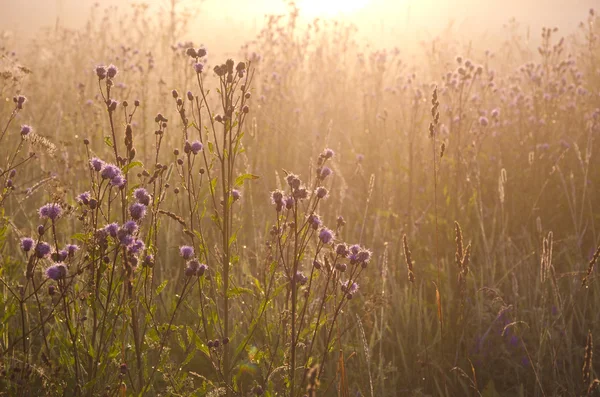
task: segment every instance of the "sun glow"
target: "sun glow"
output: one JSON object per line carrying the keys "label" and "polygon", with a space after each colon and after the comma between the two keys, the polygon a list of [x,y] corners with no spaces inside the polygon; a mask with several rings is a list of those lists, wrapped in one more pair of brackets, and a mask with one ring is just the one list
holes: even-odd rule
{"label": "sun glow", "polygon": [[368,4],[370,0],[300,0],[297,4],[301,13],[310,17],[327,17],[352,13],[360,10]]}

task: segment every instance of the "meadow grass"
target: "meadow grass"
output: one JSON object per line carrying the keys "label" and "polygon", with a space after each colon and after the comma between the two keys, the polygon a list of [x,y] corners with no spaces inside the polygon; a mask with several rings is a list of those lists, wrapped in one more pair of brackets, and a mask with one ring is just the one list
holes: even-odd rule
{"label": "meadow grass", "polygon": [[600,161],[595,152],[600,131],[600,21],[592,9],[576,33],[563,38],[556,28],[544,28],[534,49],[515,22],[507,26],[506,39],[493,43],[454,40],[451,33],[424,43],[420,55],[360,44],[355,28],[338,21],[316,21],[301,29],[296,7],[286,15],[268,17],[260,34],[241,45],[236,61],[198,43],[181,41],[191,17],[173,2],[171,12],[157,18],[143,4],[126,11],[93,9],[84,29],[52,28],[25,45],[5,34],[0,38],[0,184],[0,370],[0,395],[373,396],[577,396],[598,393],[593,336],[600,334],[600,295],[598,291]]}

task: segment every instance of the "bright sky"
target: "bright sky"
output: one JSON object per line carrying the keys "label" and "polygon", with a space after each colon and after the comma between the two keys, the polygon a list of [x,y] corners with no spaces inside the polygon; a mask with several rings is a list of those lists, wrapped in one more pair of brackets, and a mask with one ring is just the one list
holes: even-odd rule
{"label": "bright sky", "polygon": [[[308,18],[342,15],[359,26],[361,32],[376,41],[393,42],[393,37],[411,32],[434,35],[453,20],[455,26],[477,33],[499,31],[503,24],[513,16],[524,24],[530,26],[536,36],[542,26],[559,26],[563,32],[574,30],[579,22],[586,17],[590,7],[600,8],[599,0],[297,0],[302,15]],[[97,1],[103,6],[118,4],[123,7],[143,0],[0,0],[0,30],[9,29],[20,35],[31,36],[40,25],[54,25],[58,16],[65,25],[74,27],[83,25],[92,5]],[[241,43],[253,37],[262,25],[264,15],[285,12],[287,0],[182,0],[190,4],[197,4],[200,8],[200,20],[195,26],[202,26],[202,32],[193,32],[198,35],[209,32],[210,36],[222,36],[222,33],[235,31],[234,41],[240,40],[231,50],[235,50]],[[171,0],[146,0],[153,6],[168,5]]]}

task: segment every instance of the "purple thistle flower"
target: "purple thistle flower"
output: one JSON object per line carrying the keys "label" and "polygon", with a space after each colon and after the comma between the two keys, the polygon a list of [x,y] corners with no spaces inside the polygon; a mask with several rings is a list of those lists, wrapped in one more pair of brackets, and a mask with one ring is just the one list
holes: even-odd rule
{"label": "purple thistle flower", "polygon": [[283,192],[280,190],[276,190],[271,193],[271,199],[273,204],[282,204],[283,202]]}
{"label": "purple thistle flower", "polygon": [[315,192],[317,197],[320,199],[322,199],[326,198],[328,194],[328,190],[324,187],[320,186],[322,187],[318,187]]}
{"label": "purple thistle flower", "polygon": [[35,253],[38,258],[42,258],[46,257],[50,254],[51,250],[51,246],[48,244],[44,242],[39,242],[38,244],[37,242],[35,249]]}
{"label": "purple thistle flower", "polygon": [[59,262],[64,262],[67,258],[69,254],[67,250],[63,249],[58,252],[58,256]]}
{"label": "purple thistle flower", "polygon": [[46,269],[45,273],[47,277],[51,279],[56,281],[66,277],[67,273],[67,269],[65,265],[61,263],[57,263],[57,264],[51,266]]}
{"label": "purple thistle flower", "polygon": [[363,262],[367,263],[369,262],[371,257],[371,253],[369,250],[365,249],[362,249],[357,255],[357,259],[359,262]]}
{"label": "purple thistle flower", "polygon": [[180,255],[184,258],[182,259],[188,260],[192,258],[194,254],[194,248],[190,246],[181,246],[180,249]]}
{"label": "purple thistle flower", "polygon": [[199,62],[198,62],[193,65],[194,69],[197,74],[201,74],[202,73],[204,68],[204,64]]}
{"label": "purple thistle flower", "polygon": [[53,220],[54,222],[62,213],[62,207],[58,204],[54,203],[50,203],[43,206],[39,209],[39,214],[40,218],[44,218]]}
{"label": "purple thistle flower", "polygon": [[150,203],[151,198],[149,194],[146,189],[142,188],[136,188],[133,194],[137,201],[142,204],[146,206],[148,206]]}
{"label": "purple thistle flower", "polygon": [[144,266],[148,266],[151,267],[154,265],[154,256],[151,254],[149,254],[145,256],[143,263]]}
{"label": "purple thistle flower", "polygon": [[350,294],[354,294],[358,291],[359,287],[358,283],[354,282],[353,281],[349,288],[348,286],[349,282],[349,280],[345,282],[343,282],[341,287],[342,291]]}
{"label": "purple thistle flower", "polygon": [[88,205],[91,197],[89,190],[78,195],[76,199],[79,203],[81,203],[85,205]]}
{"label": "purple thistle flower", "polygon": [[130,235],[135,233],[138,229],[138,226],[136,222],[131,220],[126,222],[125,222],[122,227],[122,229],[126,231]]}
{"label": "purple thistle flower", "polygon": [[333,233],[330,229],[324,228],[323,227],[319,233],[319,238],[323,244],[327,244],[331,243],[334,237]]}
{"label": "purple thistle flower", "polygon": [[203,147],[202,143],[198,141],[195,141],[191,143],[190,148],[191,152],[195,155],[197,155],[201,150],[202,152]]}
{"label": "purple thistle flower", "polygon": [[136,239],[128,248],[128,252],[134,255],[136,255],[144,251],[145,249],[145,245],[143,241],[139,239]]}
{"label": "purple thistle flower", "polygon": [[112,164],[104,164],[101,170],[101,177],[104,179],[113,179],[117,177],[117,176],[121,176],[121,172],[119,168],[116,166]]}
{"label": "purple thistle flower", "polygon": [[23,109],[23,106],[26,101],[27,103],[27,99],[26,97],[22,95],[19,95],[13,98],[13,99],[16,104],[18,109]]}
{"label": "purple thistle flower", "polygon": [[198,276],[203,276],[205,272],[206,272],[208,268],[206,264],[200,264],[200,265],[196,273],[197,273]]}
{"label": "purple thistle flower", "polygon": [[131,245],[134,241],[134,239],[127,231],[123,229],[119,229],[117,233],[117,240],[118,238],[120,244],[127,247],[127,246]]}
{"label": "purple thistle flower", "polygon": [[346,244],[345,243],[341,243],[336,246],[336,254],[342,256],[342,257],[346,257],[348,254],[348,248]]}
{"label": "purple thistle flower", "polygon": [[285,206],[288,210],[293,208],[295,201],[293,197],[291,196],[287,197],[286,197],[284,201],[285,201]]}
{"label": "purple thistle flower", "polygon": [[318,171],[318,178],[320,179],[324,179],[331,175],[332,174],[332,170],[328,167],[323,167],[319,170]]}
{"label": "purple thistle flower", "polygon": [[118,69],[115,65],[111,64],[112,65],[109,65],[106,71],[109,78],[113,78],[117,75],[118,71]]}
{"label": "purple thistle flower", "polygon": [[358,254],[361,248],[358,244],[353,244],[355,245],[350,246],[349,251],[353,254]]}
{"label": "purple thistle flower", "polygon": [[201,58],[206,56],[207,54],[207,50],[203,48],[200,48],[196,51],[197,57]]}
{"label": "purple thistle flower", "polygon": [[26,136],[27,135],[32,131],[32,127],[28,125],[23,125],[21,126],[21,130],[20,132],[22,136]]}
{"label": "purple thistle flower", "polygon": [[307,275],[306,277],[302,272],[296,272],[295,276],[295,280],[298,284],[303,285],[304,285],[307,283],[308,279]]}
{"label": "purple thistle flower", "polygon": [[338,271],[343,272],[345,272],[347,269],[347,265],[344,263],[337,263],[335,267]]}
{"label": "purple thistle flower", "polygon": [[79,250],[79,246],[74,244],[68,244],[66,247],[66,249],[69,255],[72,256],[76,253],[75,252]]}
{"label": "purple thistle flower", "polygon": [[239,200],[241,198],[241,194],[239,190],[235,189],[234,188],[231,192],[231,196],[232,196],[234,202]]}
{"label": "purple thistle flower", "polygon": [[146,212],[146,206],[140,203],[134,203],[129,207],[129,211],[132,218],[132,219],[136,220],[140,220],[141,219],[145,216]]}
{"label": "purple thistle flower", "polygon": [[20,244],[23,251],[28,252],[33,248],[34,241],[32,238],[28,237],[24,237],[23,239],[22,237]]}
{"label": "purple thistle flower", "polygon": [[117,237],[117,233],[119,229],[119,227],[117,223],[113,223],[109,224],[104,227],[104,231],[109,235],[114,238],[115,238]]}
{"label": "purple thistle flower", "polygon": [[113,186],[115,186],[121,188],[125,185],[126,181],[122,175],[118,175],[116,176],[110,180],[110,184]]}
{"label": "purple thistle flower", "polygon": [[98,158],[94,157],[95,158],[90,159],[90,165],[95,171],[99,172],[105,164],[105,162]]}
{"label": "purple thistle flower", "polygon": [[483,127],[487,127],[489,123],[488,119],[485,117],[483,116],[479,118],[479,124]]}
{"label": "purple thistle flower", "polygon": [[322,222],[318,214],[312,214],[308,217],[307,221],[310,226],[315,230],[316,230],[321,226]]}
{"label": "purple thistle flower", "polygon": [[191,259],[193,260],[188,261],[184,272],[187,277],[190,277],[196,274],[200,266],[199,260],[195,259]]}
{"label": "purple thistle flower", "polygon": [[286,178],[286,180],[289,186],[293,189],[297,189],[299,188],[301,184],[301,179],[300,181],[299,177],[294,174],[289,174]]}
{"label": "purple thistle flower", "polygon": [[102,65],[98,65],[95,70],[97,77],[101,80],[105,78],[107,74],[107,72],[106,67]]}
{"label": "purple thistle flower", "polygon": [[293,197],[299,200],[307,199],[309,195],[308,191],[306,188],[302,187],[303,188],[296,189],[293,193]]}
{"label": "purple thistle flower", "polygon": [[326,148],[323,153],[322,156],[327,159],[329,159],[333,157],[334,155],[334,151],[331,149],[330,148]]}

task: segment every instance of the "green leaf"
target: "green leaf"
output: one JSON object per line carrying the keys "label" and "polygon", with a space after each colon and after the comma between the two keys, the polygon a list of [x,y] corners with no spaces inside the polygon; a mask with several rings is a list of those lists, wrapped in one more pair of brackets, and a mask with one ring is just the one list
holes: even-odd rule
{"label": "green leaf", "polygon": [[169,280],[165,280],[157,287],[156,292],[157,295],[161,293],[166,286],[168,281]]}
{"label": "green leaf", "polygon": [[112,140],[110,136],[105,136],[104,139],[104,143],[108,146],[112,148],[114,146]]}
{"label": "green leaf", "polygon": [[241,187],[243,184],[245,180],[254,180],[259,178],[259,176],[253,174],[247,173],[237,177],[234,183],[234,186],[237,187]]}
{"label": "green leaf", "polygon": [[235,288],[230,288],[227,292],[227,296],[230,298],[235,297],[241,295],[245,293],[251,294],[252,292],[252,290],[247,288],[237,287],[233,287]]}
{"label": "green leaf", "polygon": [[76,240],[83,242],[85,242],[87,239],[87,234],[83,233],[76,233],[71,236],[71,239]]}
{"label": "green leaf", "polygon": [[143,163],[140,161],[133,161],[123,167],[122,170],[123,173],[127,173],[132,169],[139,166],[139,167],[143,167]]}

